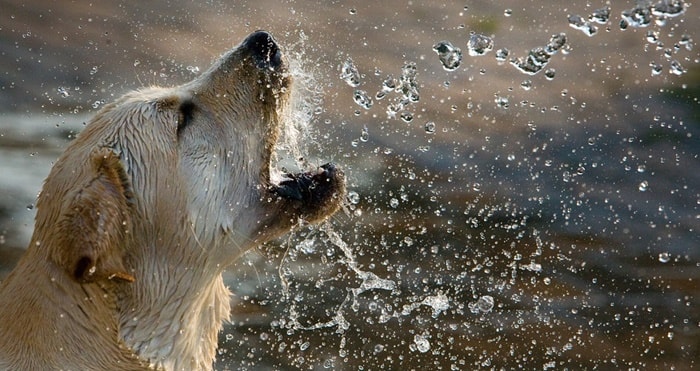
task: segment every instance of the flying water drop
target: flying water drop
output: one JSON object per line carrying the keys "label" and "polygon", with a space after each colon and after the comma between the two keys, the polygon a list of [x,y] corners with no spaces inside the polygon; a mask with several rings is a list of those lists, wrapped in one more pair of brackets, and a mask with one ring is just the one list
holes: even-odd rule
{"label": "flying water drop", "polygon": [[484,55],[493,49],[494,45],[493,41],[490,37],[480,34],[473,33],[470,37],[468,44],[468,51],[470,56],[480,56]]}
{"label": "flying water drop", "polygon": [[360,75],[358,70],[351,58],[347,58],[341,67],[341,71],[340,78],[346,82],[349,86],[355,87],[359,86],[360,82]]}
{"label": "flying water drop", "polygon": [[444,69],[448,71],[452,71],[456,70],[459,66],[461,62],[462,58],[462,53],[460,48],[455,47],[448,41],[441,41],[433,46],[433,50],[437,53],[440,60],[442,64]]}

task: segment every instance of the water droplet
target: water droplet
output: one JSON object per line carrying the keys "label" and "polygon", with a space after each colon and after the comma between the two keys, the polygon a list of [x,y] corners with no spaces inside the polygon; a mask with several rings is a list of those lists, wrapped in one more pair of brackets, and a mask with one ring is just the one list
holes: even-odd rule
{"label": "water droplet", "polygon": [[91,75],[95,75],[98,71],[98,66],[93,66],[90,71],[89,74]]}
{"label": "water droplet", "polygon": [[352,15],[353,15],[357,14],[357,10],[354,8],[350,8],[349,10],[349,14]]}
{"label": "water droplet", "polygon": [[347,193],[347,201],[354,205],[358,204],[360,202],[360,198],[359,194],[355,191],[351,191]]}
{"label": "water droplet", "polygon": [[638,190],[642,192],[646,191],[647,190],[649,185],[647,180],[644,181],[640,182],[639,187],[638,185]]}
{"label": "water droplet", "polygon": [[472,184],[472,187],[473,191],[478,192],[481,190],[481,184],[477,182],[476,182]]}
{"label": "water droplet", "polygon": [[426,133],[430,134],[434,134],[436,130],[436,125],[435,123],[431,121],[432,122],[427,122],[425,125],[425,129]]}
{"label": "water droplet", "polygon": [[512,9],[508,8],[504,10],[504,16],[506,17],[510,17],[512,14]]}
{"label": "water droplet", "polygon": [[648,30],[646,34],[646,38],[647,42],[656,44],[659,40],[659,35],[658,31]]}
{"label": "water droplet", "polygon": [[662,65],[652,61],[649,65],[650,65],[651,69],[651,74],[652,76],[656,76],[660,75],[663,71],[663,67]]}
{"label": "water droplet", "polygon": [[510,61],[511,64],[523,73],[533,75],[537,73],[545,67],[549,61],[552,55],[556,54],[560,50],[564,50],[567,42],[567,38],[565,33],[559,33],[552,36],[545,47],[538,47],[531,49],[526,57],[522,58],[515,58]]}
{"label": "water droplet", "polygon": [[61,97],[65,97],[63,98],[70,96],[69,90],[64,87],[59,87],[58,86],[57,91]]}
{"label": "water droplet", "polygon": [[688,71],[676,60],[672,60],[669,67],[669,72],[675,75],[682,75],[686,73]]}
{"label": "water droplet", "polygon": [[510,52],[509,50],[505,48],[501,48],[496,51],[496,60],[500,63],[505,62]]}
{"label": "water droplet", "polygon": [[662,263],[668,263],[671,259],[671,257],[669,253],[667,252],[663,252],[658,254],[658,261]]}
{"label": "water droplet", "polygon": [[511,59],[510,63],[519,70],[523,73],[533,75],[539,72],[548,62],[551,56],[551,55],[546,53],[544,49],[540,47],[538,47],[530,50],[525,58],[517,58]]}
{"label": "water droplet", "polygon": [[636,7],[632,9],[622,11],[621,15],[622,19],[620,25],[620,29],[625,29],[629,26],[636,27],[636,28],[648,26],[651,22],[651,10],[649,5],[642,3],[638,3]]}
{"label": "water droplet", "polygon": [[395,198],[391,198],[389,203],[390,207],[395,208],[397,208],[399,205],[399,200]]}
{"label": "water droplet", "polygon": [[360,141],[365,142],[367,142],[369,138],[369,134],[368,129],[366,126],[364,126],[361,132]]}
{"label": "water droplet", "polygon": [[665,18],[670,17],[676,17],[681,15],[685,12],[686,8],[685,3],[681,0],[676,0],[670,1],[666,0],[664,1],[660,1],[654,5],[651,9],[651,13],[656,16]]}
{"label": "water droplet", "polygon": [[562,180],[565,182],[570,182],[572,180],[572,176],[570,172],[568,171],[564,171],[562,174]]}
{"label": "water droplet", "polygon": [[493,41],[490,37],[480,34],[473,33],[470,37],[468,43],[468,52],[470,56],[479,56],[484,55],[493,49],[494,45]]}
{"label": "water droplet", "polygon": [[420,335],[415,335],[414,338],[415,349],[422,353],[428,352],[430,348],[430,344],[429,342],[424,336]]}
{"label": "water droplet", "polygon": [[369,109],[373,106],[373,102],[371,98],[367,93],[366,91],[362,90],[355,90],[354,93],[353,98],[354,102],[360,106],[365,109]]}
{"label": "water droplet", "polygon": [[526,90],[527,91],[531,89],[532,87],[532,81],[530,80],[523,80],[520,85],[522,89]]}
{"label": "water droplet", "polygon": [[567,44],[567,37],[565,33],[559,33],[551,36],[548,42],[544,48],[544,52],[549,55],[556,54],[558,51],[563,49]]}
{"label": "water droplet", "polygon": [[556,70],[552,68],[548,68],[544,73],[545,76],[547,80],[553,80],[556,74]]}
{"label": "water droplet", "polygon": [[687,51],[692,51],[693,47],[692,39],[690,35],[686,34],[683,34],[678,44],[685,47]]}
{"label": "water droplet", "polygon": [[593,11],[589,17],[589,20],[600,24],[604,24],[608,22],[610,17],[611,9],[609,6],[605,6],[607,7],[600,8]]}
{"label": "water droplet", "polygon": [[462,58],[462,53],[460,48],[455,47],[448,41],[441,41],[433,46],[433,50],[437,53],[440,60],[442,64],[444,69],[448,71],[452,71],[456,70],[459,66],[461,62]]}
{"label": "water droplet", "polygon": [[376,344],[374,348],[374,352],[375,354],[379,353],[383,351],[385,347],[381,344]]}
{"label": "water droplet", "polygon": [[494,301],[493,297],[486,295],[485,296],[481,296],[477,301],[476,306],[481,312],[486,313],[490,312],[494,306]]}
{"label": "water droplet", "polygon": [[341,67],[341,71],[340,78],[346,82],[349,86],[355,87],[359,86],[360,82],[360,76],[359,72],[351,58],[347,58]]}
{"label": "water droplet", "polygon": [[570,27],[581,31],[589,37],[595,35],[599,29],[593,24],[585,20],[579,15],[573,15],[569,16],[568,20]]}
{"label": "water droplet", "polygon": [[413,119],[413,114],[409,112],[405,111],[406,112],[402,112],[400,116],[403,121],[407,123],[410,123]]}
{"label": "water droplet", "polygon": [[506,97],[500,96],[496,96],[495,101],[498,108],[507,109],[509,108],[509,99]]}
{"label": "water droplet", "polygon": [[387,76],[389,77],[385,78],[382,84],[382,91],[385,92],[391,92],[395,90],[397,85],[396,80],[392,77],[394,76]]}
{"label": "water droplet", "polygon": [[188,66],[187,65],[186,70],[194,74],[199,73],[200,69],[198,66]]}
{"label": "water droplet", "polygon": [[104,104],[104,100],[97,100],[93,102],[92,107],[94,109],[96,109],[103,104]]}

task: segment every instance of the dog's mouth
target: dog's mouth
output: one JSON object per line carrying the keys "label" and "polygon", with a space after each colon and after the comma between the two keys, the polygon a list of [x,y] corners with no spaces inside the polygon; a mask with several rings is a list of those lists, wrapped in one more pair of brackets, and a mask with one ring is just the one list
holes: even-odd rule
{"label": "dog's mouth", "polygon": [[263,183],[268,184],[267,188],[272,200],[294,215],[308,222],[316,222],[335,212],[339,207],[345,192],[345,180],[343,172],[330,162],[315,169],[296,173],[289,173],[275,168],[275,181],[271,179],[270,172],[277,144],[283,124],[281,116],[286,109],[289,98],[292,79],[279,46],[271,35],[264,31],[257,31],[247,37],[242,44],[250,53],[258,70],[264,75],[264,79],[259,82],[267,85],[266,89],[276,103],[276,112],[270,119],[271,126],[268,135],[266,169],[263,170]]}

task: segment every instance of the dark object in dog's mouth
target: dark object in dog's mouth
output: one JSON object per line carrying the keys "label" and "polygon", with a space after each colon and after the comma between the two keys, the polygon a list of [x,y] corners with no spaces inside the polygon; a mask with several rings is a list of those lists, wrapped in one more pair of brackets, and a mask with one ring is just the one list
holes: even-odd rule
{"label": "dark object in dog's mouth", "polygon": [[297,205],[308,221],[313,222],[316,218],[316,214],[329,212],[325,209],[331,207],[336,208],[341,203],[336,201],[338,197],[343,197],[345,190],[345,182],[343,172],[332,163],[328,163],[321,166],[315,171],[306,172],[293,174],[289,173],[285,174],[285,179],[280,182],[272,191],[281,198],[292,202]]}

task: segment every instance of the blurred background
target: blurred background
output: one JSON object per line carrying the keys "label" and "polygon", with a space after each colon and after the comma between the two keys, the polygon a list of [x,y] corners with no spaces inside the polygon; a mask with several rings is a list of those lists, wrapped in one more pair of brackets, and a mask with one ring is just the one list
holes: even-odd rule
{"label": "blurred background", "polygon": [[36,195],[54,160],[101,106],[130,90],[149,85],[175,85],[188,81],[255,29],[270,30],[294,62],[301,99],[297,105],[303,136],[299,150],[310,163],[335,162],[345,170],[350,191],[343,211],[321,226],[303,229],[252,252],[226,272],[233,300],[232,322],[221,335],[217,369],[464,369],[497,368],[556,369],[570,368],[696,370],[700,356],[700,127],[699,8],[685,1],[396,1],[384,2],[344,1],[114,1],[0,1],[0,280],[9,272],[26,247],[32,230]]}

